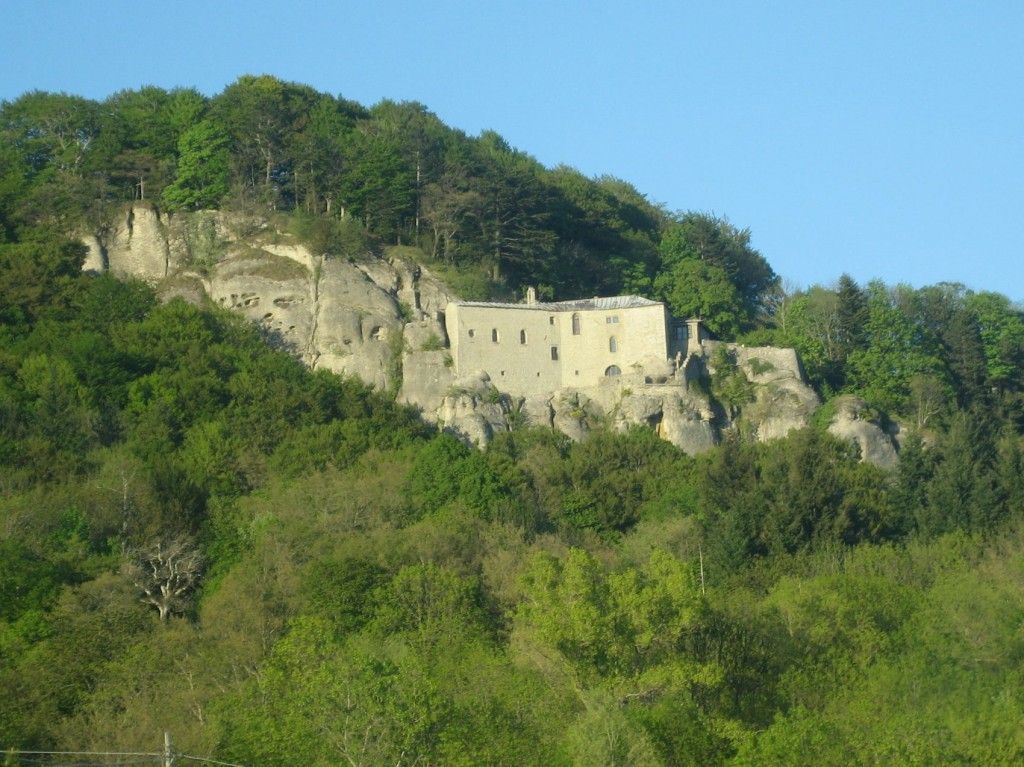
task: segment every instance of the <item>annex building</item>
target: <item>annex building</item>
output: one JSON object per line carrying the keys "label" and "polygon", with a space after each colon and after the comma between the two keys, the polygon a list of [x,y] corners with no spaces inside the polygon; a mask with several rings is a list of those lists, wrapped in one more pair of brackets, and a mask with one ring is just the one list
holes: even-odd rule
{"label": "annex building", "polygon": [[450,302],[445,309],[445,325],[456,376],[486,372],[497,389],[518,396],[544,395],[565,387],[581,388],[599,385],[603,380],[645,369],[664,369],[669,359],[687,355],[690,325],[696,330],[696,323],[673,324],[665,304],[633,295],[554,302],[537,302],[532,288],[525,303]]}

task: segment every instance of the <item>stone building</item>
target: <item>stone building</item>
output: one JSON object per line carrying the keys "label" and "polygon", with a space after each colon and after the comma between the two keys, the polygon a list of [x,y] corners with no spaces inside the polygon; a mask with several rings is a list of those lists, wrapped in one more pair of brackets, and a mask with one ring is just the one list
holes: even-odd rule
{"label": "stone building", "polygon": [[445,309],[445,325],[456,376],[466,376],[485,371],[498,389],[517,396],[541,396],[563,388],[593,387],[606,379],[650,369],[664,369],[667,360],[688,354],[692,323],[674,324],[664,304],[633,295],[555,302],[537,302],[532,288],[525,303],[450,302]]}

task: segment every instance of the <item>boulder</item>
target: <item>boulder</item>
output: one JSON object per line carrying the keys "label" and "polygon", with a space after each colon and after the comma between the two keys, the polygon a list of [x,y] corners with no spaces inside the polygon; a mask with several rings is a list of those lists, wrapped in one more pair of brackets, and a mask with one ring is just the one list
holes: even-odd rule
{"label": "boulder", "polygon": [[708,417],[708,411],[702,411],[686,405],[681,399],[673,405],[665,408],[661,428],[663,437],[688,455],[695,455],[706,451],[716,446],[720,440],[719,433],[714,424]]}
{"label": "boulder", "polygon": [[524,426],[554,429],[554,412],[550,398],[527,398],[520,404],[519,411],[522,417]]}
{"label": "boulder", "polygon": [[483,447],[491,441],[495,432],[508,430],[507,411],[502,401],[485,402],[478,397],[467,393],[452,393],[444,398],[438,411],[439,422],[448,431],[459,437],[468,444]]}
{"label": "boulder", "polygon": [[590,433],[592,426],[592,419],[600,416],[599,407],[596,403],[580,391],[572,389],[561,389],[552,397],[551,406],[553,411],[552,420],[553,427],[567,436],[574,441],[582,441]]}
{"label": "boulder", "polygon": [[853,396],[836,398],[833,402],[835,413],[828,428],[829,433],[840,439],[855,444],[860,450],[861,460],[885,468],[893,468],[899,461],[896,441],[875,416],[870,407],[864,400]]}

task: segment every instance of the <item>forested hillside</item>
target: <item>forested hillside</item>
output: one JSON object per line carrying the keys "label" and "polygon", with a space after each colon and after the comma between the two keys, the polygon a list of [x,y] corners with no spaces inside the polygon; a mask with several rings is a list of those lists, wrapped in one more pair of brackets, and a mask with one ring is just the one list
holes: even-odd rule
{"label": "forested hillside", "polygon": [[[667,213],[623,181],[545,168],[490,133],[467,138],[415,104],[359,105],[267,77],[245,77],[212,99],[188,90],[122,92],[101,103],[62,94],[32,93],[0,107],[0,747],[20,751],[155,751],[169,730],[179,751],[241,764],[700,765],[1020,764],[1024,757],[1024,399],[1024,314],[1004,297],[947,284],[917,289],[841,279],[834,285],[786,291],[745,231],[706,213]],[[899,466],[889,472],[860,461],[857,450],[815,427],[763,445],[747,442],[741,428],[717,450],[691,458],[645,429],[574,443],[549,430],[513,429],[479,451],[423,424],[416,414],[359,382],[305,369],[235,313],[158,300],[158,286],[82,273],[84,233],[102,231],[123,206],[142,197],[168,211],[217,207],[294,232],[330,257],[371,258],[382,244],[410,244],[465,295],[509,297],[531,283],[557,298],[628,291],[668,300],[678,315],[698,314],[729,340],[796,346],[828,409],[839,393],[863,397],[879,421],[901,424]],[[742,379],[708,382],[722,401],[744,398]]]}

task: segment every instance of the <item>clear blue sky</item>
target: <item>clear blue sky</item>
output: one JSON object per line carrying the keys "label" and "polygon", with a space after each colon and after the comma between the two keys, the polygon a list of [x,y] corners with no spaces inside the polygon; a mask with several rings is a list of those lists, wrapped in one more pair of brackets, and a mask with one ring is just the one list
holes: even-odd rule
{"label": "clear blue sky", "polygon": [[874,278],[920,286],[950,280],[1024,301],[1024,3],[1019,0],[700,0],[609,2],[602,0],[523,0],[506,3],[462,0],[166,1],[0,0],[0,99],[13,99],[28,90],[62,91],[99,99],[124,88],[191,86],[213,96],[242,74],[269,74],[371,105],[383,99],[420,101],[450,126],[472,134],[490,128],[549,167],[565,163],[590,176],[608,174],[623,178],[669,210],[709,210],[752,232],[752,241],[778,272],[797,286],[832,282],[845,271],[862,283]]}

